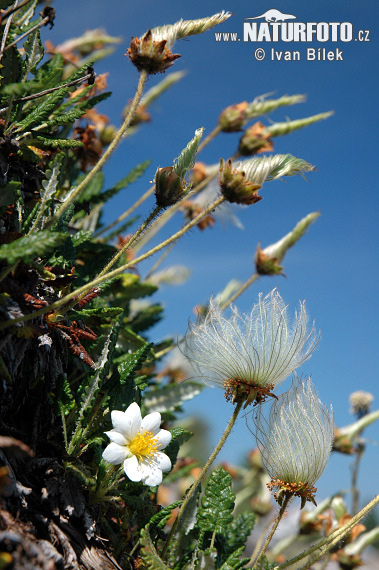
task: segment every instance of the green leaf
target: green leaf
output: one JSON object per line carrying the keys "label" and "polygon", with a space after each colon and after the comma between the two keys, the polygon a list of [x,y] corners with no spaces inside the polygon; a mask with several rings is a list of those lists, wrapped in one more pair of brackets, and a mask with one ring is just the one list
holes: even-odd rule
{"label": "green leaf", "polygon": [[[85,202],[92,202],[93,196],[97,196],[101,191],[103,186],[104,176],[103,172],[99,170],[91,180],[84,190],[80,195],[76,201],[81,204]],[[78,184],[84,179],[85,175],[81,175],[76,182]]]}
{"label": "green leaf", "polygon": [[22,237],[9,244],[5,244],[0,247],[0,258],[6,260],[10,265],[19,261],[26,263],[34,261],[36,257],[42,257],[47,253],[63,244],[67,238],[67,234],[50,232],[52,231],[47,230],[26,236]]}
{"label": "green leaf", "polygon": [[150,328],[157,323],[161,319],[163,311],[163,307],[158,304],[152,304],[148,306],[141,309],[134,318],[129,321],[131,327],[135,332],[140,333],[145,331]]}
{"label": "green leaf", "polygon": [[35,137],[37,142],[36,146],[47,148],[57,149],[78,148],[83,147],[83,143],[79,140],[67,139],[60,139],[50,138],[47,136],[37,135]]}
{"label": "green leaf", "polygon": [[[15,132],[26,131],[44,123],[44,122],[63,99],[66,94],[68,93],[69,89],[68,87],[61,87],[61,88],[49,94],[31,113],[26,116],[27,117],[15,125],[17,128]],[[39,137],[40,141],[41,137]]]}
{"label": "green leaf", "polygon": [[172,439],[169,444],[165,449],[165,454],[170,458],[172,465],[175,465],[180,447],[182,444],[191,438],[193,434],[187,430],[179,427],[171,430]]}
{"label": "green leaf", "polygon": [[[149,165],[151,161],[148,160],[138,165],[130,172],[123,178],[112,187],[101,194],[98,197],[93,203],[104,203],[114,196],[123,189],[127,188],[128,186],[142,176]],[[120,228],[116,232],[121,233]]]}
{"label": "green leaf", "polygon": [[81,230],[72,236],[72,242],[75,248],[79,247],[82,244],[90,240],[93,232],[86,230]]}
{"label": "green leaf", "polygon": [[35,80],[43,84],[45,90],[46,89],[57,86],[58,84],[62,82],[63,71],[64,61],[62,54],[58,53],[53,55],[53,56],[41,66],[38,69],[35,74]]}
{"label": "green leaf", "polygon": [[233,519],[232,512],[234,508],[234,504],[235,496],[231,489],[231,475],[221,466],[213,471],[208,481],[197,515],[197,522],[202,534],[209,532],[224,535],[227,531],[228,527]]}
{"label": "green leaf", "polygon": [[163,508],[151,518],[148,524],[148,528],[157,527],[163,529],[168,521],[172,515],[172,511],[178,507],[182,504],[182,500],[178,500],[170,505]]}
{"label": "green leaf", "polygon": [[228,527],[227,532],[226,539],[227,537],[227,543],[225,547],[226,554],[232,553],[239,548],[244,549],[246,541],[254,527],[256,517],[254,513],[245,512],[237,516]]}
{"label": "green leaf", "polygon": [[63,114],[61,109],[63,105],[57,109],[56,113],[54,118],[45,122],[48,127],[52,126],[65,125],[73,123],[77,119],[81,117],[86,111],[92,108],[96,105],[101,101],[107,99],[111,94],[110,92],[106,92],[86,100],[79,104],[78,104],[67,112]]}
{"label": "green leaf", "polygon": [[244,558],[240,559],[240,555],[241,556],[245,548],[244,546],[243,546],[231,553],[225,562],[220,566],[220,570],[238,570],[244,567],[250,560],[249,558]]}
{"label": "green leaf", "polygon": [[16,24],[22,28],[22,31],[26,31],[28,25],[31,19],[34,15],[35,9],[37,5],[38,0],[34,0],[28,3],[20,8],[16,13],[16,19],[15,17]]}
{"label": "green leaf", "polygon": [[37,29],[29,35],[23,46],[25,50],[25,56],[26,56],[24,68],[24,77],[26,78],[29,73],[34,73],[35,69],[37,65],[44,55],[44,51],[43,46],[40,39],[40,31],[41,30]]}
{"label": "green leaf", "polygon": [[118,371],[120,375],[120,384],[122,385],[131,380],[134,380],[137,371],[141,368],[147,357],[150,354],[153,343],[146,343],[145,345],[136,351],[132,354],[123,362],[118,366]]}
{"label": "green leaf", "polygon": [[123,313],[123,309],[116,307],[99,307],[101,308],[85,309],[77,310],[70,313],[74,319],[76,318],[97,317],[103,319],[109,318],[113,319],[119,316]]}
{"label": "green leaf", "polygon": [[35,93],[40,91],[44,88],[40,83],[35,81],[36,80],[32,80],[25,83],[12,83],[5,85],[0,91],[1,96],[12,96],[17,99],[22,97],[30,93]]}
{"label": "green leaf", "polygon": [[144,404],[149,409],[149,413],[156,411],[163,412],[176,410],[183,402],[191,399],[198,395],[205,386],[202,384],[192,381],[188,381],[180,384],[170,384],[146,393],[144,397]]}
{"label": "green leaf", "polygon": [[99,358],[95,365],[96,371],[92,378],[88,382],[88,378],[80,387],[79,392],[81,392],[81,407],[79,421],[90,412],[96,400],[96,396],[101,386],[103,381],[108,375],[115,346],[117,339],[119,324],[115,324],[112,328],[105,341],[103,349]]}
{"label": "green leaf", "polygon": [[22,59],[20,54],[14,45],[6,51],[3,55],[1,62],[2,67],[0,68],[1,78],[1,85],[3,86],[10,83],[16,83],[20,81],[22,76]]}
{"label": "green leaf", "polygon": [[140,535],[140,543],[141,547],[140,556],[142,561],[148,570],[169,570],[169,567],[165,565],[158,555],[156,550],[151,540],[149,533],[146,529],[142,529]]}
{"label": "green leaf", "polygon": [[[30,113],[21,121],[15,125],[17,127],[16,132],[19,132],[23,130],[29,130],[36,126],[44,123],[49,116],[63,100],[72,87],[67,87],[66,83],[55,91],[46,96],[46,98]],[[87,66],[83,66],[67,79],[67,83],[75,80],[85,75]],[[78,142],[77,140],[72,142]]]}

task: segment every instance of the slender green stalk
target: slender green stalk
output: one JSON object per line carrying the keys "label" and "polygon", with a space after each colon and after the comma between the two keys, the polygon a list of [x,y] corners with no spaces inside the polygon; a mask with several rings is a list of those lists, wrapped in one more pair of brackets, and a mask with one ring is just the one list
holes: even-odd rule
{"label": "slender green stalk", "polygon": [[111,155],[116,149],[123,137],[130,124],[141,98],[147,75],[147,71],[141,71],[137,90],[126,117],[115,137],[105,152],[93,168],[76,188],[70,194],[65,201],[53,216],[48,225],[50,227],[57,223],[62,214],[66,211],[72,202],[76,199],[97,173],[104,165]]}
{"label": "slender green stalk", "polygon": [[285,497],[285,498],[276,518],[269,533],[265,542],[257,558],[253,568],[256,568],[260,560],[265,553],[269,545],[284,514],[289,502],[292,497],[289,495]]}
{"label": "slender green stalk", "polygon": [[359,489],[357,484],[359,468],[362,457],[364,450],[364,445],[358,441],[358,447],[355,460],[352,469],[352,514],[354,515],[358,512],[359,508]]}
{"label": "slender green stalk", "polygon": [[105,227],[96,232],[93,237],[96,238],[103,234],[107,232],[115,226],[131,215],[143,202],[153,194],[155,189],[155,185],[153,185],[129,208],[115,220]]}
{"label": "slender green stalk", "polygon": [[237,403],[230,420],[224,432],[214,450],[203,468],[193,484],[191,486],[183,501],[176,518],[172,526],[171,530],[161,554],[161,558],[163,559],[167,552],[181,518],[186,507],[209,468],[217,456],[223,446],[235,423],[244,402],[242,401]]}
{"label": "slender green stalk", "polygon": [[49,17],[45,17],[45,18],[41,20],[41,21],[24,33],[17,38],[11,43],[4,47],[3,52],[5,52],[9,49],[14,46],[20,41],[26,37],[39,28],[46,25],[49,21]]}
{"label": "slender green stalk", "polygon": [[200,144],[198,148],[198,153],[218,135],[221,131],[221,129],[219,125],[217,125],[213,130]]}
{"label": "slender green stalk", "polygon": [[14,324],[21,322],[25,322],[34,318],[40,316],[64,306],[69,302],[83,293],[87,293],[92,288],[100,284],[109,279],[116,277],[131,267],[146,259],[183,236],[188,231],[197,224],[214,209],[224,202],[224,197],[220,196],[211,204],[190,222],[180,230],[144,254],[104,275],[95,279],[72,292],[61,299],[42,309],[33,312],[24,316],[9,320],[0,324],[0,330]]}
{"label": "slender green stalk", "polygon": [[173,216],[180,207],[189,199],[191,199],[205,187],[218,173],[214,173],[203,180],[199,183],[191,194],[185,196],[168,210],[158,219],[152,223],[146,236],[144,240],[142,239],[137,246],[137,250],[144,246]]}
{"label": "slender green stalk", "polygon": [[259,275],[258,273],[254,273],[233,295],[221,306],[221,310],[223,310],[226,308],[240,296],[245,290],[258,279]]}
{"label": "slender green stalk", "polygon": [[318,550],[321,549],[322,554],[318,557],[322,556],[331,548],[331,544],[341,539],[352,530],[352,528],[362,520],[379,502],[379,494],[371,501],[358,513],[354,516],[341,527],[332,532],[329,536],[321,540],[307,550],[282,564],[275,567],[276,568],[282,570],[291,566]]}

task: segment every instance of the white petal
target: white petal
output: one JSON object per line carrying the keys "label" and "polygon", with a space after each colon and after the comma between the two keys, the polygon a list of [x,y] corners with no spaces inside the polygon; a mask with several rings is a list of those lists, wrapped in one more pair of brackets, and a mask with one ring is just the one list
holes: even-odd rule
{"label": "white petal", "polygon": [[105,432],[105,433],[109,438],[111,441],[119,445],[120,446],[126,446],[127,442],[124,436],[118,432],[114,430],[110,430],[112,431]]}
{"label": "white petal", "polygon": [[128,448],[118,445],[112,442],[107,446],[102,455],[103,459],[112,464],[115,465],[121,464],[126,458],[128,454]]}
{"label": "white petal", "polygon": [[142,465],[141,463],[142,480],[146,485],[150,486],[154,486],[159,485],[162,481],[162,472],[156,464],[149,464],[143,463]]}
{"label": "white petal", "polygon": [[155,460],[160,470],[164,472],[170,471],[171,467],[171,461],[169,457],[165,454],[161,452],[157,452],[156,457],[155,455]]}
{"label": "white petal", "polygon": [[142,476],[141,472],[140,465],[136,457],[137,456],[132,456],[124,461],[124,465],[123,465],[125,473],[130,480],[136,482],[141,481]]}
{"label": "white petal", "polygon": [[141,424],[141,428],[142,430],[146,430],[156,435],[160,428],[161,420],[161,414],[158,412],[153,412],[153,413],[146,415],[142,420]]}
{"label": "white petal", "polygon": [[137,433],[140,429],[141,425],[141,413],[138,404],[132,403],[125,412],[114,410],[111,414],[112,422],[114,429],[120,433],[129,441],[134,438]]}
{"label": "white petal", "polygon": [[164,449],[170,442],[172,438],[172,434],[168,431],[163,429],[156,434],[155,438],[159,443],[159,447],[160,449]]}

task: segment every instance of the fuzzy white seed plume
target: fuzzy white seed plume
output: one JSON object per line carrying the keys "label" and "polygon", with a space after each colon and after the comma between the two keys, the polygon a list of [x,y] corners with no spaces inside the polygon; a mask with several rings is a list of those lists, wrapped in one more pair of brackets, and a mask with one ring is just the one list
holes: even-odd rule
{"label": "fuzzy white seed plume", "polygon": [[328,409],[319,399],[312,381],[308,379],[301,381],[295,375],[290,390],[278,397],[267,411],[267,406],[260,406],[252,418],[255,425],[255,435],[265,469],[272,479],[272,488],[277,487],[279,497],[281,492],[285,495],[295,494],[302,497],[304,505],[306,500],[313,500],[314,484],[319,478],[324,470],[329,457],[334,436],[334,425],[332,408]]}
{"label": "fuzzy white seed plume", "polygon": [[280,383],[310,356],[316,345],[318,337],[315,327],[309,324],[304,302],[300,304],[299,312],[295,312],[294,322],[290,322],[285,303],[276,289],[265,297],[260,294],[258,303],[254,306],[249,314],[240,315],[236,307],[231,307],[232,315],[228,318],[224,317],[218,304],[212,299],[205,319],[198,324],[191,323],[185,337],[184,353],[198,373],[199,378],[207,384],[228,389],[231,381],[242,384],[245,390],[256,388],[270,390]]}

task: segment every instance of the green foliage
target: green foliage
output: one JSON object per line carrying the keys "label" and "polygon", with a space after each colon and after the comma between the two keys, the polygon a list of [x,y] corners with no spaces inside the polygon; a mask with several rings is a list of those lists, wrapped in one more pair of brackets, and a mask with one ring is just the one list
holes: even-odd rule
{"label": "green foliage", "polygon": [[23,237],[21,237],[11,243],[2,245],[0,248],[0,259],[6,260],[10,265],[20,261],[27,263],[32,262],[35,258],[44,256],[49,252],[63,244],[67,238],[66,234],[59,232],[51,232],[47,230],[38,233]]}
{"label": "green foliage", "polygon": [[211,475],[204,492],[204,496],[201,501],[201,506],[198,511],[197,516],[197,523],[203,536],[208,532],[214,532],[221,535],[225,534],[233,518],[232,513],[234,506],[235,496],[231,489],[231,475],[222,467],[218,467]]}
{"label": "green foliage", "polygon": [[142,528],[140,542],[141,546],[141,558],[146,567],[150,570],[169,570],[169,567],[165,565],[158,555],[156,550],[150,538],[148,531]]}
{"label": "green foliage", "polygon": [[42,44],[40,38],[40,34],[39,30],[34,30],[28,37],[23,46],[25,50],[26,60],[25,58],[24,73],[24,77],[27,77],[29,73],[35,74],[35,69],[38,64],[44,56],[44,52]]}

